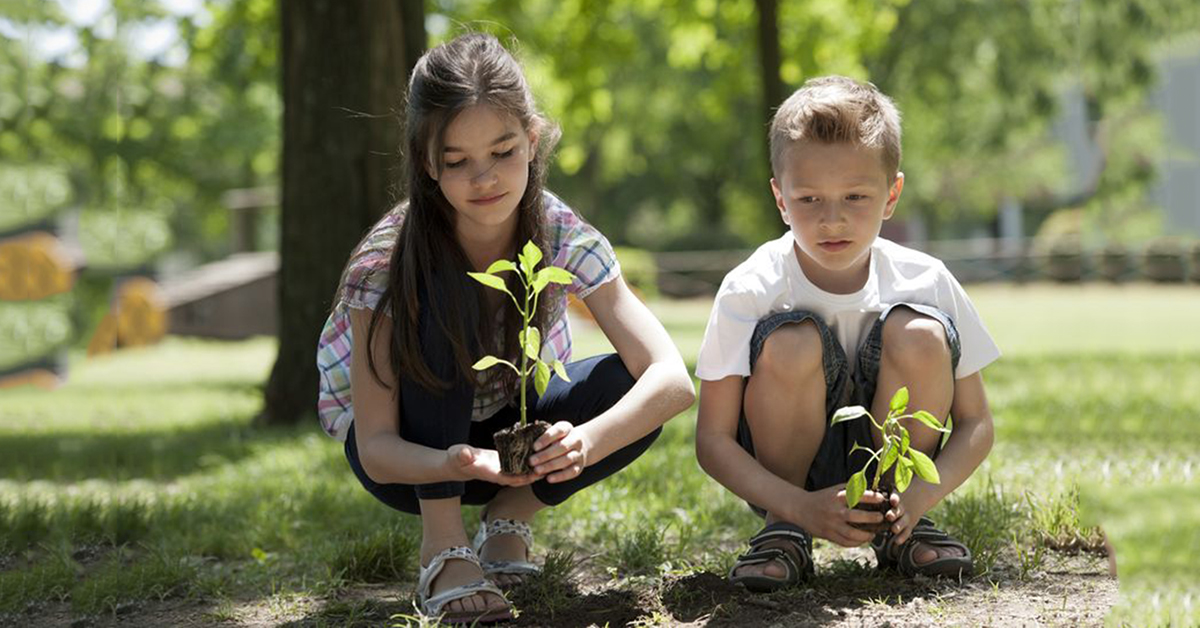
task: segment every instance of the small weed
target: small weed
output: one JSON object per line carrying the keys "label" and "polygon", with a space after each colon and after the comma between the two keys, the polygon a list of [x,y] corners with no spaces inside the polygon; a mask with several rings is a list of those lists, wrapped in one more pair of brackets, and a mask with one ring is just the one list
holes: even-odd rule
{"label": "small weed", "polygon": [[571,602],[571,597],[577,592],[571,580],[577,564],[574,552],[568,551],[552,551],[547,554],[540,573],[527,577],[524,583],[513,591],[509,598],[520,608],[536,609],[539,614],[543,613],[553,619],[555,615],[568,607]]}
{"label": "small weed", "polygon": [[1039,500],[1032,492],[1026,492],[1025,496],[1029,506],[1032,524],[1040,544],[1053,550],[1074,554],[1083,551],[1102,552],[1104,547],[1103,537],[1098,528],[1083,525],[1079,517],[1079,492],[1077,484],[1073,483],[1064,494]]}
{"label": "small weed", "polygon": [[1019,505],[1005,495],[1003,491],[989,477],[983,489],[965,494],[955,494],[938,506],[937,515],[947,532],[961,540],[973,553],[976,576],[986,575],[992,571],[1001,552],[1015,531],[1021,531],[1024,517]]}
{"label": "small weed", "polygon": [[365,536],[351,541],[342,546],[332,561],[333,571],[349,581],[368,582],[387,582],[404,579],[412,570],[415,563],[419,547],[419,540],[396,525],[384,529],[373,531]]}
{"label": "small weed", "polygon": [[47,601],[61,601],[66,599],[75,581],[75,570],[77,566],[68,556],[52,555],[49,559],[29,568],[0,573],[0,613],[14,613],[22,611],[30,604]]}
{"label": "small weed", "polygon": [[75,586],[70,593],[73,608],[77,611],[88,614],[116,611],[127,603],[144,599],[163,599],[184,593],[195,576],[195,569],[179,556],[170,551],[162,549],[151,549],[144,558],[138,559],[129,556],[129,552],[122,548],[117,551],[89,577]]}
{"label": "small weed", "polygon": [[606,564],[621,577],[657,574],[660,565],[665,561],[664,532],[648,522],[643,522],[632,532],[616,538],[614,551],[607,557]]}
{"label": "small weed", "polygon": [[1044,564],[1046,547],[1043,543],[1035,542],[1032,547],[1027,547],[1018,534],[1014,532],[1012,540],[1013,547],[1018,559],[1018,576],[1020,580],[1026,581],[1035,573],[1041,570]]}

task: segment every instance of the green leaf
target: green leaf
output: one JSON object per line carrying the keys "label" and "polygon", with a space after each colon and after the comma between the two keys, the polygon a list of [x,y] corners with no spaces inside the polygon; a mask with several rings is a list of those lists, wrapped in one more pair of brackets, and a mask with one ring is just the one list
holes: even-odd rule
{"label": "green leaf", "polygon": [[536,327],[531,327],[527,330],[522,330],[519,334],[519,343],[523,346],[526,356],[533,360],[539,360],[541,343],[540,332]]}
{"label": "green leaf", "polygon": [[899,447],[895,441],[889,441],[888,447],[883,456],[881,463],[882,467],[879,472],[882,474],[888,470],[897,460],[900,452]]}
{"label": "green leaf", "polygon": [[859,471],[851,476],[846,485],[845,491],[847,504],[849,508],[854,508],[859,502],[866,489],[865,471]]}
{"label": "green leaf", "polygon": [[548,282],[564,285],[570,285],[575,281],[576,277],[568,271],[562,268],[554,266],[549,266],[538,273],[545,274],[548,278]]}
{"label": "green leaf", "polygon": [[486,286],[502,291],[511,295],[506,284],[502,278],[492,275],[486,273],[468,272],[468,275]]}
{"label": "green leaf", "polygon": [[497,260],[490,265],[486,271],[487,274],[493,274],[504,271],[516,271],[517,269],[516,265],[511,261],[507,260]]}
{"label": "green leaf", "polygon": [[498,364],[502,364],[507,366],[515,371],[518,370],[516,366],[505,360],[490,355],[482,358],[473,365],[473,369],[480,371],[490,368]]}
{"label": "green leaf", "polygon": [[521,264],[521,268],[525,275],[527,282],[532,283],[535,267],[541,260],[543,256],[542,252],[532,241],[528,241],[519,255],[518,258]]}
{"label": "green leaf", "polygon": [[536,391],[540,397],[544,394],[548,386],[551,377],[549,368],[543,361],[536,361],[536,367],[534,381]]}
{"label": "green leaf", "polygon": [[901,456],[897,461],[897,466],[895,474],[895,488],[897,492],[902,493],[906,491],[911,482],[913,475],[913,463],[909,458]]}
{"label": "green leaf", "polygon": [[902,426],[900,426],[901,433],[900,442],[900,448],[899,453],[906,456],[910,451],[911,438],[908,430]]}
{"label": "green leaf", "polygon": [[544,274],[547,269],[543,269],[536,273],[531,285],[532,294],[539,294],[546,286],[549,282],[548,277]]}
{"label": "green leaf", "polygon": [[841,422],[853,420],[869,414],[866,408],[862,406],[849,406],[838,409],[830,420],[830,426]]}
{"label": "green leaf", "polygon": [[890,402],[890,411],[898,414],[903,413],[909,402],[909,392],[907,387],[901,387],[894,395]]}
{"label": "green leaf", "polygon": [[925,425],[937,431],[944,433],[949,433],[950,430],[943,426],[942,424],[935,416],[928,412],[923,410],[920,410],[913,414],[913,417]]}
{"label": "green leaf", "polygon": [[919,450],[913,449],[910,453],[912,457],[914,469],[917,475],[926,481],[932,484],[940,484],[940,477],[935,464],[931,459]]}
{"label": "green leaf", "polygon": [[552,365],[554,373],[561,379],[566,382],[571,382],[564,365],[560,360],[554,360]]}

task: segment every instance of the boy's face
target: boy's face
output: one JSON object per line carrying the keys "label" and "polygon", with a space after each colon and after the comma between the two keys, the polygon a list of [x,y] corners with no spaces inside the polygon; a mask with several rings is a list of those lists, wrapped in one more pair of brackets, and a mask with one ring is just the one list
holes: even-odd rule
{"label": "boy's face", "polygon": [[883,221],[891,217],[903,186],[903,174],[898,172],[893,183],[883,165],[882,148],[869,148],[850,143],[829,144],[800,139],[784,155],[780,174],[770,182],[783,222],[789,226],[794,238],[797,258],[808,279],[826,292],[847,293],[860,290],[867,280],[870,247],[878,235]]}

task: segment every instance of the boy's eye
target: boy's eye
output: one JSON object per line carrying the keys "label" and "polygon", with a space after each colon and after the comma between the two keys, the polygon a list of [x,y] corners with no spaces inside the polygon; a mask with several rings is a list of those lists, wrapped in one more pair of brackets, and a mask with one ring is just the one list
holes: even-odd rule
{"label": "boy's eye", "polygon": [[808,204],[809,203],[813,203],[817,201],[817,197],[813,196],[804,196],[797,199],[800,203]]}
{"label": "boy's eye", "polygon": [[856,201],[865,200],[868,196],[861,194],[851,194],[847,196],[847,200]]}

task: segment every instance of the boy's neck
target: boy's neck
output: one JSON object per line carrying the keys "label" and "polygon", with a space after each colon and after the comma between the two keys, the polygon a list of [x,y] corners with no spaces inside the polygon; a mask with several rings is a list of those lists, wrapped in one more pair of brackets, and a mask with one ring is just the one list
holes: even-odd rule
{"label": "boy's neck", "polygon": [[863,289],[870,277],[871,249],[867,250],[866,254],[850,268],[839,270],[831,270],[821,266],[802,251],[798,245],[793,241],[792,246],[793,254],[797,260],[802,271],[808,281],[822,291],[832,294],[853,294]]}

